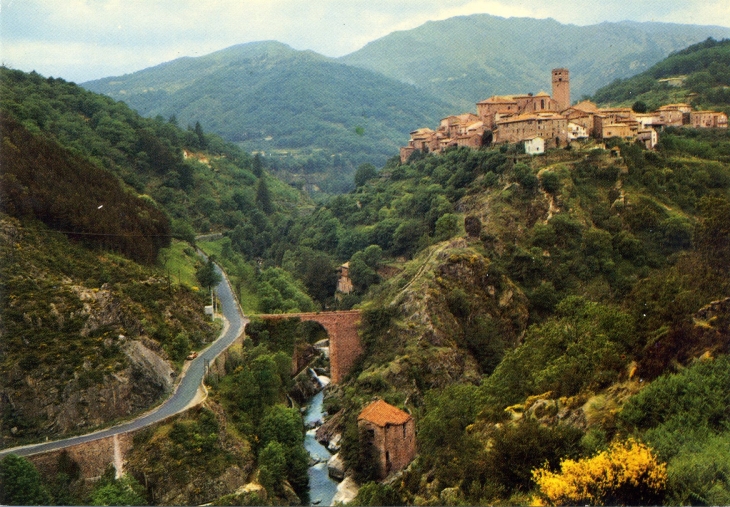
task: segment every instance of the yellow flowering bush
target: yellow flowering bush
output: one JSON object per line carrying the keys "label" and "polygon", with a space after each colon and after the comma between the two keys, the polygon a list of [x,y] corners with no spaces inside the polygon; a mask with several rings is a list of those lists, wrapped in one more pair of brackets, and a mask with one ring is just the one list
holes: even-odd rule
{"label": "yellow flowering bush", "polygon": [[644,505],[661,503],[666,486],[667,478],[666,464],[659,463],[649,447],[632,439],[625,442],[615,442],[606,450],[599,453],[593,457],[579,460],[566,459],[561,461],[559,474],[544,468],[532,470],[533,479],[539,487],[541,499],[553,505],[577,504],[604,505]]}

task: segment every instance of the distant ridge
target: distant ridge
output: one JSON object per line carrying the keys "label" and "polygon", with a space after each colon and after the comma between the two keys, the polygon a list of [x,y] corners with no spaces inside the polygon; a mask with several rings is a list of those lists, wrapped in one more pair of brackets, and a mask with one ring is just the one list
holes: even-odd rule
{"label": "distant ridge", "polygon": [[370,69],[401,81],[414,84],[444,99],[459,103],[464,107],[494,94],[502,94],[515,91],[534,92],[548,88],[550,83],[545,79],[552,67],[570,68],[575,100],[618,78],[624,78],[641,72],[673,52],[710,37],[721,38],[730,36],[730,28],[722,27],[627,21],[586,26],[566,25],[551,19],[505,18],[484,14],[477,14],[429,22],[411,30],[391,33],[340,59],[344,63]]}
{"label": "distant ridge", "polygon": [[395,154],[414,125],[435,123],[450,111],[451,106],[415,87],[361,68],[350,66],[310,51],[298,51],[280,42],[269,41],[237,45],[199,58],[182,58],[128,75],[91,81],[83,84],[87,89],[122,100],[145,116],[176,116],[181,125],[201,123],[206,130],[214,132],[253,151],[312,149],[324,150],[325,161],[331,164],[330,155],[337,155],[346,171],[351,171],[362,162],[381,164]]}

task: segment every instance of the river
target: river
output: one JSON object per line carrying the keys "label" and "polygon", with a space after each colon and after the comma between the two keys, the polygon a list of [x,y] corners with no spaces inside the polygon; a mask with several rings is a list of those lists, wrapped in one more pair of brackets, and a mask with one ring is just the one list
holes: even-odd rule
{"label": "river", "polygon": [[[311,428],[306,433],[304,445],[310,456],[316,463],[309,468],[310,499],[312,505],[331,505],[336,492],[338,483],[328,476],[327,461],[331,456],[327,448],[320,444],[315,437],[316,428]],[[322,407],[324,391],[319,391],[309,402],[304,417],[304,422],[307,427],[321,423],[323,415]]]}

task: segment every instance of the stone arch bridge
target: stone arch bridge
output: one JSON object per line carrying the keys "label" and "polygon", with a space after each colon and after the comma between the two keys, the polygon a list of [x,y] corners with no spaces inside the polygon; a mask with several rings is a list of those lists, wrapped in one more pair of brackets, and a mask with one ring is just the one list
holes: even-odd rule
{"label": "stone arch bridge", "polygon": [[298,318],[304,321],[314,321],[319,323],[326,331],[329,337],[330,351],[329,349],[331,378],[332,383],[338,383],[344,378],[363,351],[362,345],[357,332],[357,326],[360,320],[361,312],[357,309],[347,311],[318,312],[306,313],[274,314],[260,314],[252,316],[267,320],[278,320]]}

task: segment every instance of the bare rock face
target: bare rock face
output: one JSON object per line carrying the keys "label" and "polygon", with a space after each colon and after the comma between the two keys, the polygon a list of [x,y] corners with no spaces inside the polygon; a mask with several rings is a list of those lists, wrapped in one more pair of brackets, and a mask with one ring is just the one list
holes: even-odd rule
{"label": "bare rock face", "polygon": [[61,433],[84,427],[100,425],[110,420],[143,410],[159,398],[172,390],[174,378],[172,368],[165,360],[136,340],[128,340],[123,347],[129,362],[126,368],[107,377],[103,383],[80,390],[77,382],[69,383],[63,391],[61,404],[53,403],[57,400],[45,400],[49,403],[45,406],[46,416]]}
{"label": "bare rock face", "polygon": [[234,494],[225,496],[220,499],[220,503],[227,505],[262,505],[267,504],[268,496],[266,489],[261,484],[255,483],[248,483],[236,490]]}
{"label": "bare rock face", "polygon": [[356,496],[359,490],[359,486],[352,477],[347,477],[337,486],[337,491],[332,500],[333,506],[339,503],[346,504],[352,501]]}
{"label": "bare rock face", "polygon": [[323,388],[314,372],[307,367],[294,377],[292,389],[289,391],[289,395],[300,404],[304,403]]}
{"label": "bare rock face", "polygon": [[143,377],[153,383],[157,388],[165,393],[171,392],[175,373],[168,363],[156,353],[142,343],[143,341],[129,340],[124,348],[125,353],[129,359],[133,369],[137,378]]}
{"label": "bare rock face", "polygon": [[316,440],[321,444],[329,448],[337,435],[341,435],[342,428],[344,423],[344,410],[340,410],[327,419],[316,431],[315,436]]}
{"label": "bare rock face", "polygon": [[327,464],[328,471],[328,475],[333,479],[338,481],[342,481],[345,477],[345,465],[343,460],[339,453],[338,453],[330,457]]}

